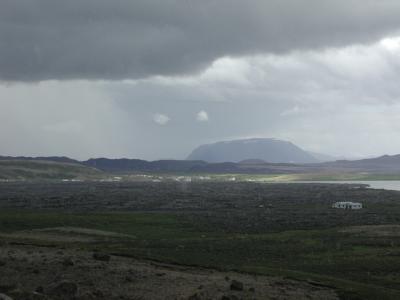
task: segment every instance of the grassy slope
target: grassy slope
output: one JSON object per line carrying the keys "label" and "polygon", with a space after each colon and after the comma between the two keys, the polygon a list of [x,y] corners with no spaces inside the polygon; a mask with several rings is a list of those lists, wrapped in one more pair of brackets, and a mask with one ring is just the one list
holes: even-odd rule
{"label": "grassy slope", "polygon": [[345,181],[350,180],[348,181],[355,180],[363,181],[374,180],[400,180],[400,174],[386,174],[364,173],[337,173],[335,174],[293,174],[287,176],[293,181],[308,181],[306,180],[315,181],[330,181],[341,180]]}
{"label": "grassy slope", "polygon": [[287,231],[278,233],[258,234],[236,234],[202,230],[172,214],[115,213],[101,214],[68,214],[47,212],[37,213],[32,212],[2,211],[0,215],[0,232],[9,232],[42,228],[65,226],[72,226],[111,231],[135,236],[134,240],[129,239],[110,241],[94,244],[73,245],[83,247],[96,247],[108,252],[191,265],[207,266],[224,270],[231,269],[270,275],[279,275],[298,279],[319,281],[337,288],[344,299],[400,299],[400,276],[398,272],[400,268],[400,236],[391,236],[371,237],[346,233],[338,229],[298,231]]}
{"label": "grassy slope", "polygon": [[35,161],[13,160],[6,160],[4,161],[0,161],[0,179],[23,179],[27,180],[38,179],[78,179],[97,178],[102,176],[102,172],[96,169],[83,166],[78,164],[43,161]]}

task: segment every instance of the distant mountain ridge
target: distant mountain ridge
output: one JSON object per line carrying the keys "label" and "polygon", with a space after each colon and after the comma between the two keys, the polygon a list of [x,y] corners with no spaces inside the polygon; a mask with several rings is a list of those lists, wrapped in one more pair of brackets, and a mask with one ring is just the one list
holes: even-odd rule
{"label": "distant mountain ridge", "polygon": [[329,162],[318,162],[302,164],[300,163],[272,163],[259,159],[248,159],[237,162],[233,162],[211,163],[200,160],[167,160],[149,161],[137,159],[118,159],[98,158],[80,162],[81,164],[107,172],[172,172],[205,173],[231,173],[278,174],[324,172],[372,172],[381,173],[385,172],[392,173],[400,172],[400,154],[398,155],[386,155],[375,158],[371,158],[358,160],[340,160]]}
{"label": "distant mountain ridge", "polygon": [[293,143],[272,138],[254,138],[250,139],[243,139],[239,140],[225,141],[202,145],[193,150],[186,160],[202,160],[210,163],[235,162],[235,163],[246,160],[262,160],[269,163],[295,163],[299,164],[310,163],[315,163],[320,162],[314,156],[295,145]]}
{"label": "distant mountain ridge", "polygon": [[49,161],[63,163],[75,163],[80,164],[81,162],[77,160],[69,158],[70,157],[60,156],[38,157],[32,157],[18,156],[12,157],[14,156],[0,156],[0,161],[5,160],[11,160],[30,161]]}
{"label": "distant mountain ridge", "polygon": [[98,158],[96,159],[91,159],[82,162],[82,164],[99,169],[104,171],[113,172],[130,172],[134,171],[149,172],[187,172],[192,170],[198,167],[202,167],[208,164],[203,161],[170,160],[149,161],[137,159],[116,159]]}
{"label": "distant mountain ridge", "polygon": [[[400,174],[400,154],[391,156],[387,155],[375,158],[356,160],[338,160],[333,162],[300,164],[288,163],[272,163],[266,162],[260,159],[251,159],[243,160],[237,163],[233,162],[211,163],[199,160],[165,160],[149,161],[137,159],[130,159],[124,158],[120,159],[98,158],[94,158],[84,161],[80,161],[64,157],[53,156],[49,157],[22,157],[0,156],[0,163],[3,167],[0,170],[0,180],[2,177],[2,172],[7,175],[5,178],[12,176],[6,174],[23,174],[30,169],[34,174],[38,174],[42,177],[47,176],[45,173],[47,169],[69,170],[68,172],[78,175],[79,173],[99,176],[98,172],[115,173],[189,173],[193,174],[200,173],[209,173],[222,174],[226,173],[235,174],[307,174],[312,173],[316,174],[331,173],[338,174],[342,173],[365,172],[379,174]],[[67,174],[63,172],[58,171],[58,178]],[[51,162],[54,164],[52,165],[42,163]],[[29,162],[37,162],[38,164],[29,164]],[[56,173],[53,170],[50,177]]]}
{"label": "distant mountain ridge", "polygon": [[380,172],[384,171],[389,172],[395,172],[400,171],[400,154],[395,155],[384,155],[379,157],[373,158],[364,159],[356,160],[339,160],[332,162],[327,162],[323,165],[332,168],[344,168],[365,171]]}

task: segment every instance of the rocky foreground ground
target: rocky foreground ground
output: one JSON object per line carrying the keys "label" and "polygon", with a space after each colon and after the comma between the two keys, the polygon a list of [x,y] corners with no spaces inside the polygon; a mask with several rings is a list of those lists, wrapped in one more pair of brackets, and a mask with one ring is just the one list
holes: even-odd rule
{"label": "rocky foreground ground", "polygon": [[124,257],[112,256],[96,252],[10,243],[3,242],[0,246],[0,300],[13,299],[19,300],[44,299],[165,299],[294,299],[338,299],[334,290],[315,284],[285,279],[211,270],[157,263],[148,261],[142,261]]}

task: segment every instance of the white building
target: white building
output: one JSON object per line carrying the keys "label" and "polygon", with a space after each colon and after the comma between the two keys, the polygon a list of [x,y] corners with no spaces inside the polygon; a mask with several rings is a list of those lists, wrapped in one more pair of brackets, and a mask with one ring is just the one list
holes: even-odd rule
{"label": "white building", "polygon": [[332,205],[332,208],[349,209],[362,209],[362,205],[361,203],[353,202],[337,202]]}

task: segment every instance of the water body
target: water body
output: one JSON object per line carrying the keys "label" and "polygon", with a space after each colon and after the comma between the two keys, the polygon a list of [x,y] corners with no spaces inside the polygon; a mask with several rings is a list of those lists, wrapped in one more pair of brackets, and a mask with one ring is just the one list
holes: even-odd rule
{"label": "water body", "polygon": [[400,180],[395,180],[391,181],[295,181],[298,183],[322,183],[343,184],[362,184],[369,185],[370,188],[377,189],[393,190],[400,191]]}

